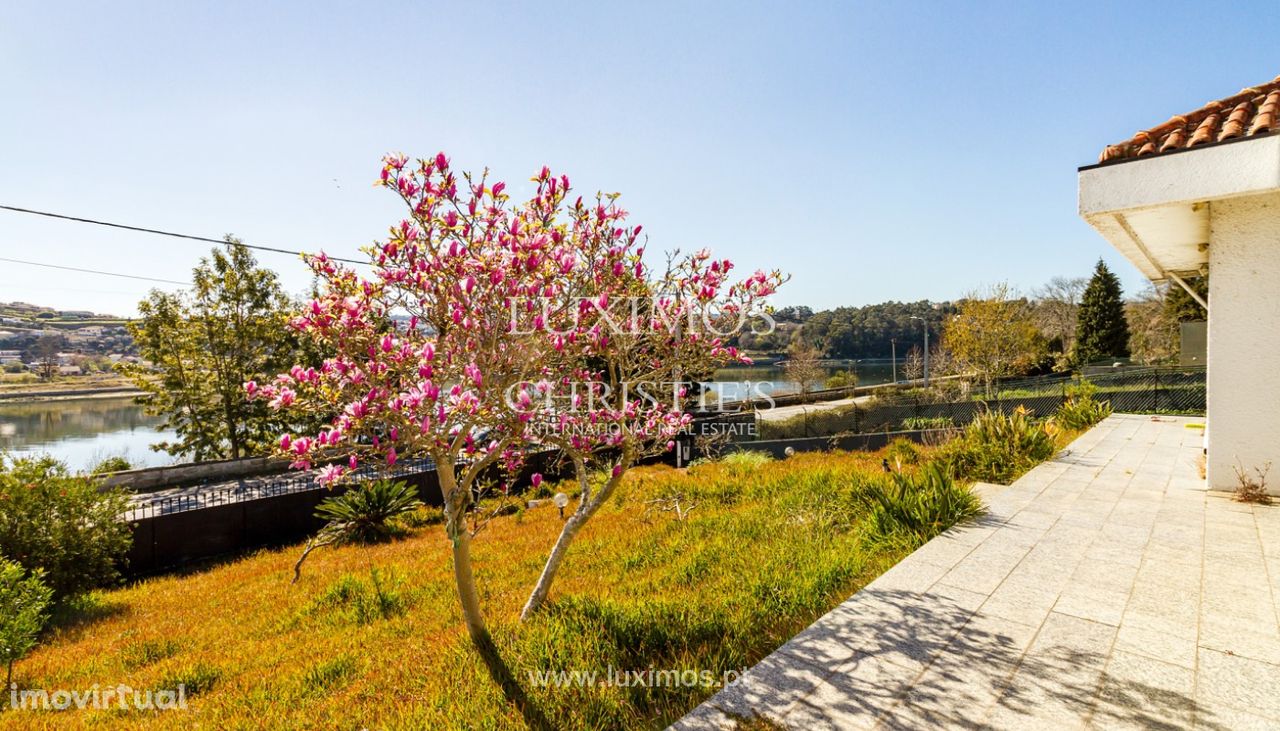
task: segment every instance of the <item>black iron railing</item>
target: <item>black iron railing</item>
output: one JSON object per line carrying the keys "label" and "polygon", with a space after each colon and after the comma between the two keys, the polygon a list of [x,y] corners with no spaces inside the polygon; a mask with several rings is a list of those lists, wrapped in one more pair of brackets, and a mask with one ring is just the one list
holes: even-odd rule
{"label": "black iron railing", "polygon": [[[248,478],[184,488],[152,494],[142,494],[134,497],[130,509],[125,514],[126,520],[136,520],[306,491],[326,489],[316,481],[316,470]],[[344,481],[350,482],[382,477],[405,477],[425,472],[435,468],[431,459],[421,458],[401,461],[391,470],[363,467],[347,476]]]}

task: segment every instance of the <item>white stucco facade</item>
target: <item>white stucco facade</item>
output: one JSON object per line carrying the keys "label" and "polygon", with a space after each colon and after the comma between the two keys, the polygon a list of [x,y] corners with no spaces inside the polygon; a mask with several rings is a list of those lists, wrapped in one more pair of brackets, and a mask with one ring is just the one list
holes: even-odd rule
{"label": "white stucco facade", "polygon": [[1211,489],[1231,490],[1237,485],[1235,468],[1243,468],[1248,473],[1271,462],[1275,468],[1268,491],[1279,494],[1280,481],[1280,192],[1221,200],[1210,205],[1209,263],[1212,293],[1208,329],[1208,419],[1211,426],[1208,436],[1207,477]]}
{"label": "white stucco facade", "polygon": [[1280,496],[1280,136],[1269,136],[1167,155],[1157,155],[1080,170],[1080,214],[1145,275],[1157,283],[1207,272],[1211,275],[1208,327],[1207,479],[1210,490],[1233,490],[1237,486],[1236,467],[1250,474],[1270,463],[1276,467],[1267,491]]}

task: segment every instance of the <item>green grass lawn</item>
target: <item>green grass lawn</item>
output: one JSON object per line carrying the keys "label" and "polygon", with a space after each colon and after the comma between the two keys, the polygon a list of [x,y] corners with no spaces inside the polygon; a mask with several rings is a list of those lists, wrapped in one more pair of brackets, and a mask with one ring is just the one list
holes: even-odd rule
{"label": "green grass lawn", "polygon": [[[79,690],[100,687],[167,688],[183,682],[193,694],[185,711],[0,711],[0,727],[275,728],[521,729],[542,721],[559,729],[662,728],[714,693],[718,687],[542,687],[530,674],[544,671],[673,670],[707,671],[715,678],[748,667],[902,558],[920,541],[869,541],[867,485],[885,483],[879,453],[802,454],[785,461],[705,464],[682,471],[660,466],[637,469],[574,543],[546,610],[523,627],[515,618],[562,523],[554,507],[540,507],[494,520],[476,539],[474,550],[483,603],[503,659],[529,701],[523,711],[499,689],[463,633],[441,525],[423,525],[393,543],[319,550],[309,559],[299,584],[289,584],[299,547],[266,551],[180,576],[158,577],[95,595],[49,633],[43,646],[16,666],[20,687]],[[688,514],[684,521],[662,507],[677,499]]]}

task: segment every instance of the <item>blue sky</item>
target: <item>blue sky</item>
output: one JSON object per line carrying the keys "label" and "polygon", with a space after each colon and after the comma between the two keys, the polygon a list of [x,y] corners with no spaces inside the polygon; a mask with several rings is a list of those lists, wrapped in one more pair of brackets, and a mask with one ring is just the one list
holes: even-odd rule
{"label": "blue sky", "polygon": [[[459,167],[488,167],[519,191],[543,162],[570,176],[579,191],[615,190],[650,235],[649,250],[710,248],[747,268],[779,266],[794,275],[776,302],[824,308],[889,300],[948,299],[1000,279],[1027,290],[1056,275],[1086,275],[1099,255],[1112,264],[1131,293],[1143,279],[1076,215],[1076,167],[1094,162],[1103,145],[1280,73],[1271,38],[1280,27],[1280,3],[1239,3],[1230,11],[1164,0],[1150,3],[406,3],[396,8],[334,3],[9,3],[0,21],[0,203],[212,236],[232,232],[253,243],[350,255],[402,217],[394,196],[372,186],[382,152],[397,150],[422,157],[444,149]],[[184,280],[206,245],[0,212],[0,256]],[[149,287],[145,282],[48,270],[0,262],[0,298],[128,315]],[[293,292],[304,289],[308,275],[295,258],[263,254]]]}

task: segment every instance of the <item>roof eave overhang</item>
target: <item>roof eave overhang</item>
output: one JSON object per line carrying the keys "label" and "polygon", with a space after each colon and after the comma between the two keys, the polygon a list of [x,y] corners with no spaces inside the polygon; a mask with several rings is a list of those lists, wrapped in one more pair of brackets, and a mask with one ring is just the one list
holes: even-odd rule
{"label": "roof eave overhang", "polygon": [[1200,270],[1208,260],[1208,204],[1220,200],[1271,193],[1280,190],[1280,135],[1272,135],[1195,149],[1183,153],[1149,156],[1123,162],[1083,168],[1079,170],[1079,213],[1149,279],[1159,281]]}

